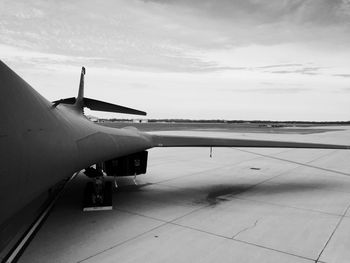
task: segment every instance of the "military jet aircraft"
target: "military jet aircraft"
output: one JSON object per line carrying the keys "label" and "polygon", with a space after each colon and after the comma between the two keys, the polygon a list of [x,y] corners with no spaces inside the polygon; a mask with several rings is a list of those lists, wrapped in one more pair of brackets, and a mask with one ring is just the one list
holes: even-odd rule
{"label": "military jet aircraft", "polygon": [[86,174],[91,177],[101,177],[101,171],[106,175],[115,177],[141,174],[146,172],[147,162],[147,149],[154,147],[263,147],[296,148],[349,149],[347,145],[321,144],[298,142],[216,138],[173,136],[156,135],[143,132],[131,127],[119,129],[102,126],[89,121],[84,115],[83,110],[86,107],[93,110],[142,115],[147,115],[142,111],[84,97],[84,82],[85,68],[82,68],[79,90],[77,97],[63,99],[52,102],[48,101],[0,60],[0,199],[0,252],[9,243],[16,234],[19,218],[24,217],[31,207],[32,202],[44,193],[51,191],[53,187],[82,169],[86,169]]}

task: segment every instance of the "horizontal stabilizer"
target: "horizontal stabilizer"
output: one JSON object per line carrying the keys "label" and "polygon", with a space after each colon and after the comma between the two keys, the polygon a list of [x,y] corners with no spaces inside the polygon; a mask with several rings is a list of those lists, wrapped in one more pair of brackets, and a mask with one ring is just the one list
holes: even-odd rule
{"label": "horizontal stabilizer", "polygon": [[118,105],[105,102],[88,98],[83,98],[84,106],[92,110],[99,111],[113,112],[120,113],[130,114],[137,115],[146,115],[146,112]]}
{"label": "horizontal stabilizer", "polygon": [[62,99],[55,101],[51,102],[55,105],[52,105],[55,107],[60,104],[75,104],[76,100],[76,98],[74,97],[69,97],[71,98]]}
{"label": "horizontal stabilizer", "polygon": [[126,107],[101,101],[83,97],[80,101],[82,101],[82,103],[77,104],[77,99],[73,97],[70,98],[62,99],[55,101],[53,101],[53,106],[55,107],[60,104],[70,104],[74,105],[78,107],[82,110],[82,108],[86,107],[92,110],[99,111],[111,112],[128,114],[139,115],[146,115],[146,112]]}

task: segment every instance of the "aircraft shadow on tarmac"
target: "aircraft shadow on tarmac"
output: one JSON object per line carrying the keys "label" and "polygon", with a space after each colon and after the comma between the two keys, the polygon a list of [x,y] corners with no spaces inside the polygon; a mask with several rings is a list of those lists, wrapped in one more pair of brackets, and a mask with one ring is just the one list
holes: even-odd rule
{"label": "aircraft shadow on tarmac", "polygon": [[[256,199],[269,196],[287,196],[305,194],[309,194],[311,197],[313,191],[339,191],[341,188],[341,181],[324,180],[324,178],[314,179],[312,181],[280,182],[262,182],[242,184],[243,183],[222,183],[218,182],[214,184],[204,183],[197,185],[192,184],[184,187],[171,187],[155,183],[140,183],[135,185],[132,178],[123,178],[122,182],[117,189],[113,188],[112,192],[113,204],[116,208],[126,205],[131,206],[139,200],[147,200],[164,203],[184,205],[192,204],[193,205],[203,205],[216,206],[223,202],[231,201],[236,198],[252,196]],[[81,177],[73,181],[59,201],[59,206],[63,207],[66,209],[73,210],[81,208],[85,183],[88,179]]]}
{"label": "aircraft shadow on tarmac", "polygon": [[[172,196],[181,195],[190,198],[193,196],[192,202],[195,204],[207,204],[212,206],[217,205],[222,202],[230,201],[241,194],[249,194],[250,191],[254,191],[254,196],[257,197],[278,195],[279,196],[284,194],[288,195],[293,194],[297,195],[303,193],[321,190],[326,191],[330,191],[339,188],[339,182],[322,181],[320,178],[320,181],[304,182],[293,182],[271,183],[245,184],[220,184],[200,186],[191,185],[190,187],[180,188],[169,188],[156,191],[148,194],[152,196],[152,200],[165,200]],[[130,179],[130,184],[121,186],[117,189],[113,189],[113,196],[116,201],[117,199],[118,204],[123,203],[123,199],[129,199],[138,192],[142,193],[146,187],[153,185],[153,183],[148,183],[136,185],[135,186]],[[201,196],[200,199],[196,197]]]}

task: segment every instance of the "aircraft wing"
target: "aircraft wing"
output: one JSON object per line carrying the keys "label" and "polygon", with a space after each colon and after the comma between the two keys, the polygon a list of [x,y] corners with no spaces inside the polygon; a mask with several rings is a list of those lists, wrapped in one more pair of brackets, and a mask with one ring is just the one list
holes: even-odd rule
{"label": "aircraft wing", "polygon": [[331,149],[350,149],[350,145],[321,144],[317,143],[298,142],[284,141],[262,140],[245,139],[219,138],[204,137],[186,136],[179,136],[157,135],[152,135],[153,147],[249,147],[272,148],[298,148]]}

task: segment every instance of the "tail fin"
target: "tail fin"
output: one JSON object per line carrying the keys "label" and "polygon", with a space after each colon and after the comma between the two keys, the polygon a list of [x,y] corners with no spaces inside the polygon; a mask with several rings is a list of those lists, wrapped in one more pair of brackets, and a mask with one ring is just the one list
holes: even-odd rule
{"label": "tail fin", "polygon": [[80,79],[78,95],[75,103],[76,104],[79,106],[82,106],[83,105],[84,93],[84,77],[86,72],[85,67],[82,67]]}
{"label": "tail fin", "polygon": [[146,115],[146,112],[118,105],[105,102],[84,97],[84,79],[86,71],[84,66],[83,68],[82,66],[80,81],[78,94],[77,99],[73,97],[59,100],[53,102],[53,106],[55,107],[60,104],[73,104],[76,109],[81,113],[83,113],[83,108],[86,107],[92,110],[110,112],[130,114],[139,115]]}

